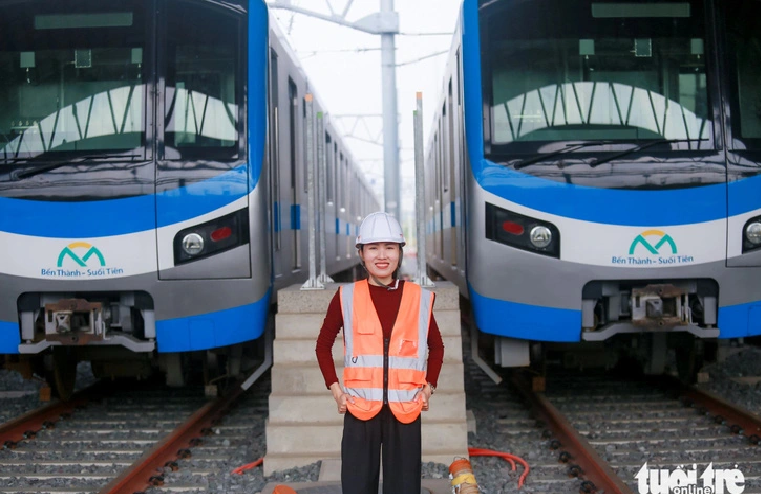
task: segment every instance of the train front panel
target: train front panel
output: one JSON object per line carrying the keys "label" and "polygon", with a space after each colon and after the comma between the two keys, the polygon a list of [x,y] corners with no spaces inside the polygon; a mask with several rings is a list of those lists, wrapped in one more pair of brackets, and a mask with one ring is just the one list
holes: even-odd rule
{"label": "train front panel", "polygon": [[756,109],[761,91],[755,59],[760,56],[756,20],[761,9],[759,2],[715,2],[707,0],[662,4],[540,0],[528,2],[466,0],[463,7],[463,67],[466,133],[470,175],[467,191],[467,282],[478,328],[485,332],[510,338],[557,342],[600,341],[622,333],[683,332],[701,338],[736,338],[761,334],[761,285],[756,281],[761,274],[761,194],[761,120]]}
{"label": "train front panel", "polygon": [[136,353],[196,351],[222,347],[259,338],[269,310],[271,274],[264,165],[267,106],[268,13],[264,2],[190,2],[179,0],[117,2],[0,2],[0,261],[0,354],[37,354],[50,347],[64,345],[90,346],[111,345]]}

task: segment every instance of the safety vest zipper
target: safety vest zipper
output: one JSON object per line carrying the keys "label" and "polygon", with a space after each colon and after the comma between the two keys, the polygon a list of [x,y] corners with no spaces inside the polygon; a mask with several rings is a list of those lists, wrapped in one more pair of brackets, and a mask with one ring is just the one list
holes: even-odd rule
{"label": "safety vest zipper", "polygon": [[383,403],[388,405],[388,384],[389,362],[389,354],[390,338],[384,338],[384,349],[383,372]]}

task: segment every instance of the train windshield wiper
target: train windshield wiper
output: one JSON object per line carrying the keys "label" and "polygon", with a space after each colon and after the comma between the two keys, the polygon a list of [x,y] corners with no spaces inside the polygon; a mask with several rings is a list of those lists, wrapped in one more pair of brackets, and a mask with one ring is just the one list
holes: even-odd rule
{"label": "train windshield wiper", "polygon": [[114,155],[100,154],[98,155],[89,155],[76,158],[69,160],[62,160],[54,163],[50,163],[15,173],[11,173],[11,177],[16,180],[27,178],[54,170],[65,165],[78,164],[97,159],[114,158],[132,158],[141,156],[139,155]]}
{"label": "train windshield wiper", "polygon": [[699,142],[706,139],[660,139],[658,140],[652,141],[641,144],[616,154],[602,158],[598,158],[590,164],[591,167],[595,167],[603,163],[644,150],[645,149],[660,144],[666,144],[684,142]]}
{"label": "train windshield wiper", "polygon": [[555,151],[538,155],[534,157],[522,161],[513,166],[516,171],[517,170],[534,163],[554,157],[559,155],[564,154],[586,147],[601,145],[611,144],[613,141],[597,141],[593,142],[588,142],[573,144],[567,144],[563,147]]}

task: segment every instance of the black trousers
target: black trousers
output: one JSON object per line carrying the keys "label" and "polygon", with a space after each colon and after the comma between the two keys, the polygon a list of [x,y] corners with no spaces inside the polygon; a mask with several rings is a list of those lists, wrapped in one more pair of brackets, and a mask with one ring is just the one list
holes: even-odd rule
{"label": "black trousers", "polygon": [[384,405],[380,413],[368,421],[359,420],[348,412],[345,414],[341,453],[342,461],[341,472],[342,494],[378,494],[381,456],[383,467],[383,494],[421,494],[421,417],[409,424],[403,424],[394,417],[388,406]]}

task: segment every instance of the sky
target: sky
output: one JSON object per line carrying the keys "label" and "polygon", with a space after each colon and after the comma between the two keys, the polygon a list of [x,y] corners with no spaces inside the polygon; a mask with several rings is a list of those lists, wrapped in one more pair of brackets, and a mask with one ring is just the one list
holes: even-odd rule
{"label": "sky", "polygon": [[[338,121],[344,132],[344,141],[375,190],[379,200],[383,205],[382,99],[380,37],[286,10],[270,8],[271,16],[277,20],[299,58],[307,75],[313,82],[318,97],[326,107],[334,122]],[[396,0],[395,7],[400,19],[400,33],[448,33],[436,36],[400,35],[396,37],[397,85],[398,93],[401,185],[402,217],[414,222],[414,195],[413,112],[416,108],[416,92],[423,92],[424,142],[428,140],[434,113],[444,87],[443,77],[447,59],[445,53],[408,64],[404,63],[438,52],[448,51],[452,42],[451,34],[459,17],[461,0]],[[293,5],[330,16],[330,8],[339,13],[344,10],[348,0],[289,0]],[[345,19],[351,22],[380,11],[382,0],[353,0]],[[360,121],[339,115],[368,114]]]}

